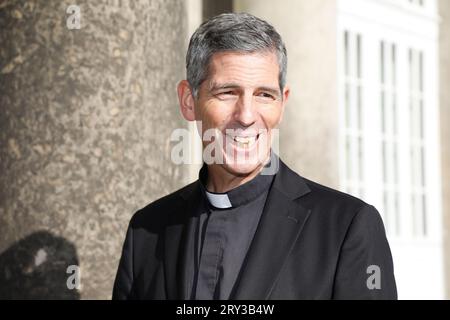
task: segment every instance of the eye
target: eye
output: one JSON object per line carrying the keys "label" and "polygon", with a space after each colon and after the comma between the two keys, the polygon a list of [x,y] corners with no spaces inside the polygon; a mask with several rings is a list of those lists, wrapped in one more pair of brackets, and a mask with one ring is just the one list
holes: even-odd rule
{"label": "eye", "polygon": [[274,100],[276,98],[273,95],[266,92],[262,92],[258,94],[258,96],[266,99],[270,99]]}
{"label": "eye", "polygon": [[219,99],[223,99],[234,98],[232,97],[236,96],[236,92],[231,90],[226,91],[218,92],[215,96],[219,98]]}

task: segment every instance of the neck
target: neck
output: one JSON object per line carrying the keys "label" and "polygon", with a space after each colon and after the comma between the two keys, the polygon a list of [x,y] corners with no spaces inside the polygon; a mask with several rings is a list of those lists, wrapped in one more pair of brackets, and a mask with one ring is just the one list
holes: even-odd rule
{"label": "neck", "polygon": [[237,175],[230,172],[225,168],[221,165],[214,164],[212,165],[208,165],[208,177],[206,186],[208,191],[218,193],[224,193],[229,191],[253,179],[260,173],[267,161],[265,161],[258,165],[254,170],[247,174],[243,175]]}

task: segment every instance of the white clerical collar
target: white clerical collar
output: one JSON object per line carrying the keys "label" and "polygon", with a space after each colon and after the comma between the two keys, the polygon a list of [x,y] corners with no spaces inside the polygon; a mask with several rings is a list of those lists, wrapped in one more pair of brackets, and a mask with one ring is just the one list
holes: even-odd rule
{"label": "white clerical collar", "polygon": [[222,209],[231,208],[232,206],[228,196],[226,193],[221,194],[215,193],[213,193],[206,191],[206,195],[211,205],[217,208]]}

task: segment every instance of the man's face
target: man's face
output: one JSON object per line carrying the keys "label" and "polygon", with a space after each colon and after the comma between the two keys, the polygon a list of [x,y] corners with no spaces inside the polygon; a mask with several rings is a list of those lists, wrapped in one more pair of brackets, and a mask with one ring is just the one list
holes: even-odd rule
{"label": "man's face", "polygon": [[[274,128],[278,126],[282,118],[285,103],[289,93],[288,88],[280,93],[279,78],[279,68],[276,54],[271,52],[246,54],[233,52],[215,53],[210,60],[208,77],[202,84],[199,90],[198,98],[195,103],[195,119],[201,123],[202,138],[206,130],[215,129],[220,133],[222,152],[224,156],[224,163],[220,164],[227,172],[236,175],[248,175],[259,167],[269,154]],[[204,149],[211,142],[203,140]],[[245,157],[238,158],[238,154]]]}

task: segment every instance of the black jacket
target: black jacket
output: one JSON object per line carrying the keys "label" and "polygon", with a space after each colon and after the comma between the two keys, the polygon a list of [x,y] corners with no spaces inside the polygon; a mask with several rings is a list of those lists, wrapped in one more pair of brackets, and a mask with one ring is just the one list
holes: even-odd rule
{"label": "black jacket", "polygon": [[[294,173],[280,159],[280,167],[272,186],[259,225],[230,299],[396,299],[397,295],[391,254],[380,215],[375,208],[356,198],[310,181]],[[198,218],[194,213],[201,196],[199,180],[177,191],[150,204],[136,213],[130,221],[113,290],[113,299],[187,299],[189,271],[186,267],[188,241],[193,241],[194,229]],[[379,282],[373,277],[376,268],[380,271],[375,275]]]}

